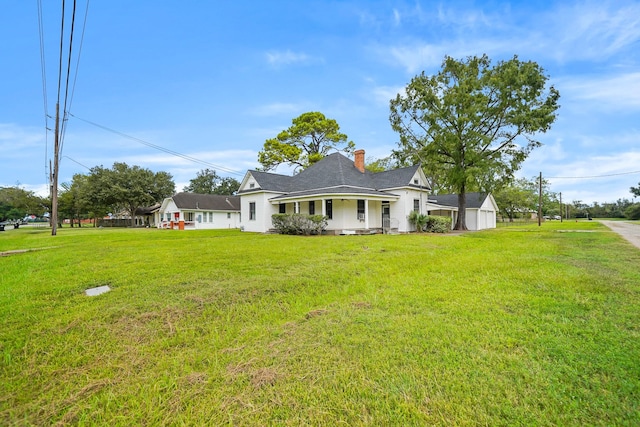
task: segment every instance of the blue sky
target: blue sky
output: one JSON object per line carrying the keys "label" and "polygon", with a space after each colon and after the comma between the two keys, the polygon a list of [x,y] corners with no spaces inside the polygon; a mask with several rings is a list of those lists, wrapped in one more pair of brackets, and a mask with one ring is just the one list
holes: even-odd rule
{"label": "blue sky", "polygon": [[[90,2],[78,64],[77,56],[87,1],[78,0],[76,30],[68,107],[69,115],[61,155],[60,182],[70,182],[73,175],[96,165],[111,167],[115,161],[171,173],[179,191],[202,169],[209,168],[240,180],[247,169],[258,167],[257,154],[266,139],[289,127],[293,118],[307,111],[319,111],[336,120],[345,134],[372,159],[388,156],[399,139],[389,125],[389,101],[418,73],[437,74],[445,54],[459,59],[486,53],[494,62],[514,57],[539,62],[561,94],[559,116],[551,130],[538,138],[544,145],[532,153],[517,176],[531,178],[541,173],[551,181],[551,191],[562,192],[564,201],[605,202],[632,197],[629,188],[640,183],[640,2],[636,1],[387,1],[248,1],[240,2],[116,0]],[[0,186],[19,186],[45,196],[53,142],[53,118],[45,122],[45,110],[53,117],[57,97],[60,33],[60,2],[44,0],[42,14],[47,102],[44,102],[37,0],[4,2],[0,28]]]}

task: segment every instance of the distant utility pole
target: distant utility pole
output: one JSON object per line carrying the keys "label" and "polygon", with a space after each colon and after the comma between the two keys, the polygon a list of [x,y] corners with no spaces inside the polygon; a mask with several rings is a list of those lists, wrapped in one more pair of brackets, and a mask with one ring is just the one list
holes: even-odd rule
{"label": "distant utility pole", "polygon": [[560,214],[561,222],[563,222],[563,215],[562,198],[562,194],[560,191],[559,195],[560,209]]}
{"label": "distant utility pole", "polygon": [[542,216],[542,172],[540,172],[539,177],[539,196],[538,215],[538,225],[541,226]]}

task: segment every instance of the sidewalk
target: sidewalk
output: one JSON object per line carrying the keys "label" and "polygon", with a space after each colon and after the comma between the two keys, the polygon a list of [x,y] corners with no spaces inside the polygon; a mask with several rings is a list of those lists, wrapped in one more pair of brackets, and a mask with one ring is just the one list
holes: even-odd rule
{"label": "sidewalk", "polygon": [[640,248],[640,224],[623,221],[606,221],[602,220],[601,223],[605,225],[613,231],[619,234],[636,247]]}

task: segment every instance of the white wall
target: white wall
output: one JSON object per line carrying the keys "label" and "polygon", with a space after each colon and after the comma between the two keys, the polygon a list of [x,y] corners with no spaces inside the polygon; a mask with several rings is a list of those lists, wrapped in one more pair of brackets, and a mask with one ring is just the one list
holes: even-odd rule
{"label": "white wall", "polygon": [[[266,232],[273,228],[272,219],[272,215],[278,213],[278,205],[272,205],[268,199],[277,196],[277,194],[273,194],[257,193],[258,194],[246,195],[241,196],[241,220],[240,225],[244,231],[257,232]],[[250,221],[250,213],[249,206],[253,201],[256,205],[256,219]]]}
{"label": "white wall", "polygon": [[421,213],[426,214],[427,194],[421,192],[416,190],[399,190],[392,193],[399,195],[400,199],[395,202],[391,201],[390,208],[390,216],[393,222],[394,219],[398,221],[398,232],[404,232],[415,231],[415,227],[409,223],[408,218],[411,211],[413,211],[414,205],[414,199],[420,199]]}
{"label": "white wall", "polygon": [[[195,229],[222,229],[239,228],[240,212],[209,211],[194,211]],[[210,213],[213,213],[213,221],[210,221]],[[206,214],[206,222],[204,217]]]}

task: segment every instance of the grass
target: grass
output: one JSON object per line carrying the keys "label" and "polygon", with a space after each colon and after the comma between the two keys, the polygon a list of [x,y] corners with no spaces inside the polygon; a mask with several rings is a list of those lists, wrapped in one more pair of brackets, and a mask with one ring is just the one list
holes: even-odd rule
{"label": "grass", "polygon": [[[38,249],[0,258],[0,425],[440,425],[638,425],[640,421],[640,252],[596,221],[521,225],[461,235],[340,236],[302,237],[251,234],[234,231],[192,231],[96,229],[60,229],[54,238],[48,230],[21,229],[0,234],[0,251]],[[84,289],[108,284],[113,291],[94,297],[84,296]]]}

